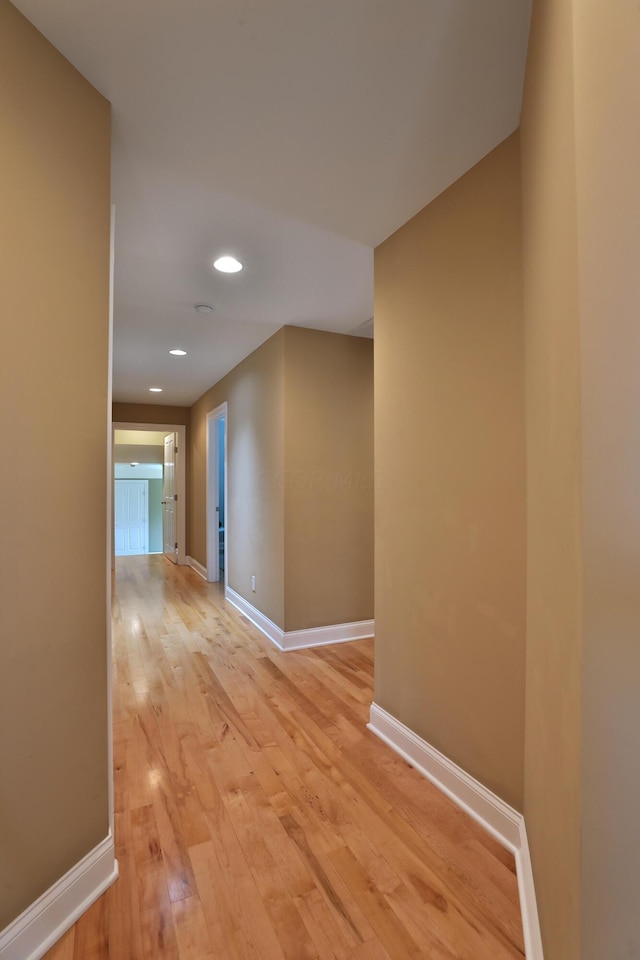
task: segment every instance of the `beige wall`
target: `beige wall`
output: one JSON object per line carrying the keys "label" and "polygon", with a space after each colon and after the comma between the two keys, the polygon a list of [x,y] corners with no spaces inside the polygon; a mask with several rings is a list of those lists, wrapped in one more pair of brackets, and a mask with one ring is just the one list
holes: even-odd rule
{"label": "beige wall", "polygon": [[133,462],[151,464],[164,464],[164,444],[155,446],[147,444],[135,445],[137,444],[115,444],[113,448],[113,463],[129,463]]}
{"label": "beige wall", "polygon": [[[358,338],[289,327],[280,330],[196,402],[191,409],[189,554],[206,566],[206,414],[224,401],[228,403],[228,437],[229,585],[285,631],[373,618],[373,427],[372,342]],[[256,592],[251,591],[250,576],[256,575]]]}
{"label": "beige wall", "polygon": [[635,117],[640,56],[640,7],[631,1],[604,6],[591,0],[537,0],[534,13],[522,123],[524,223],[524,263],[527,342],[528,478],[529,517],[526,766],[525,810],[539,904],[546,960],[619,960],[640,955],[640,923],[637,900],[640,848],[636,817],[640,798],[640,763],[636,737],[640,726],[640,516],[637,492],[640,485],[640,440],[636,424],[640,405],[639,251],[640,247],[640,136]]}
{"label": "beige wall", "polygon": [[640,5],[626,0],[607,5],[590,0],[574,0],[574,34],[575,126],[579,248],[580,340],[582,359],[582,430],[584,593],[583,599],[582,798],[582,960],[623,960],[640,957],[640,748],[640,359],[640,126],[637,119],[640,84]]}
{"label": "beige wall", "polygon": [[380,246],[375,253],[375,429],[377,489],[375,514],[376,702],[520,810],[523,799],[525,517],[524,406],[519,139],[514,135]]}
{"label": "beige wall", "polygon": [[106,485],[110,187],[110,105],[4,0],[0,0],[0,313],[3,327],[0,409],[4,450],[1,493],[6,507],[0,571],[0,930],[108,834],[108,785],[106,671]]}
{"label": "beige wall", "polygon": [[[189,532],[188,539],[190,555],[206,566],[206,414],[224,401],[228,403],[227,443],[229,487],[227,500],[229,585],[280,627],[284,628],[284,488],[281,481],[284,467],[284,331],[280,330],[199,399],[191,409],[190,475],[188,512]],[[252,592],[249,581],[253,574],[256,578],[256,593]]]}
{"label": "beige wall", "polygon": [[534,7],[521,130],[523,185],[524,267],[527,391],[527,496],[528,500],[527,679],[525,811],[547,960],[577,960],[580,956],[579,929],[580,887],[581,618],[582,576],[581,545],[580,382],[580,346],[577,278],[578,265],[573,97],[572,0],[540,0]]}
{"label": "beige wall", "polygon": [[190,408],[155,404],[138,404],[114,402],[112,406],[112,418],[114,423],[142,423],[159,424],[182,425],[189,426]]}
{"label": "beige wall", "polygon": [[285,626],[290,630],[373,619],[373,514],[374,492],[373,459],[373,344],[371,340],[287,326],[285,336]]}

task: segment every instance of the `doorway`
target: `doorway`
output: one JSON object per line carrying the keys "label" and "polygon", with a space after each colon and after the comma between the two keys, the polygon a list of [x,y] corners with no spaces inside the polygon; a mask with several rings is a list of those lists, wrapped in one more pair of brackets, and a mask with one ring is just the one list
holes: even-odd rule
{"label": "doorway", "polygon": [[207,414],[206,488],[207,560],[207,581],[212,582],[224,581],[226,587],[228,580],[228,551],[229,535],[227,486],[228,482],[227,449],[227,403],[225,402]]}
{"label": "doorway", "polygon": [[174,431],[163,436],[163,467],[162,510],[163,550],[165,557],[174,563],[178,563],[177,518],[177,506],[178,496],[176,490],[176,464],[179,450],[177,436]]}
{"label": "doorway", "polygon": [[[171,523],[169,559],[180,564],[186,563],[186,530],[185,501],[186,479],[185,474],[186,428],[182,425],[115,422],[113,426],[113,470],[114,522],[112,526],[113,549],[112,556],[136,553],[163,553],[168,542],[165,513],[167,509],[163,503],[168,489],[165,479],[166,438],[170,438],[171,455],[170,504]],[[149,542],[146,549],[127,550],[125,554],[120,548],[124,537],[123,531],[117,529],[117,505],[122,510],[122,500],[124,493],[118,490],[120,481],[126,479],[148,479],[147,510]]]}
{"label": "doorway", "polygon": [[[134,462],[124,463],[119,459],[114,464],[114,518],[115,556],[161,553],[163,548],[162,529],[162,464],[149,462]],[[118,458],[122,457],[121,445],[116,443],[114,450]],[[156,459],[148,448],[145,452],[148,458]]]}

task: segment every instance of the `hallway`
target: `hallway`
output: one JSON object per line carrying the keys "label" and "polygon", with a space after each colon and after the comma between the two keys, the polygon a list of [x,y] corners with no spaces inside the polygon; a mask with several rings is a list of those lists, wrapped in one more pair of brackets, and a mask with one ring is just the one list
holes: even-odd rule
{"label": "hallway", "polygon": [[161,556],[118,558],[114,592],[114,699],[115,839],[121,877],[47,955],[46,960],[411,960],[505,960],[524,956],[514,859],[470,819],[366,729],[373,688],[373,640],[282,654],[224,599],[219,584],[207,584],[188,568],[173,566]]}

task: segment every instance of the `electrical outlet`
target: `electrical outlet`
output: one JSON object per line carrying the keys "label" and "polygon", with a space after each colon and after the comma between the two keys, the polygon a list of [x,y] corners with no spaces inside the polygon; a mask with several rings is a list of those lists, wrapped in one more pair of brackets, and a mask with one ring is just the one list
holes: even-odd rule
{"label": "electrical outlet", "polygon": [[256,579],[255,575],[251,575],[251,589],[254,593],[256,590]]}

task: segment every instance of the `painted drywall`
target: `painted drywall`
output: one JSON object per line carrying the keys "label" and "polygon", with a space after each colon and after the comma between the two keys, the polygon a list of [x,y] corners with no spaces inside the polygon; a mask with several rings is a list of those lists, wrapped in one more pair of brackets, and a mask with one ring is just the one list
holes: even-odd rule
{"label": "painted drywall", "polygon": [[547,960],[621,960],[640,956],[640,923],[637,906],[640,841],[637,829],[640,775],[637,733],[640,726],[640,684],[639,513],[640,457],[637,416],[640,403],[637,251],[640,246],[640,197],[637,185],[640,136],[633,121],[640,54],[640,8],[630,1],[604,7],[593,2],[539,0],[535,6],[522,122],[525,304],[527,326],[529,543],[525,810]]}
{"label": "painted drywall", "polygon": [[375,250],[375,437],[376,459],[375,533],[376,702],[519,810],[523,803],[525,600],[525,448],[519,139],[515,134]]}
{"label": "painted drywall", "polygon": [[[199,399],[191,408],[189,456],[188,507],[189,553],[206,567],[206,418],[208,413],[224,401],[228,402],[227,443],[229,486],[227,493],[227,548],[229,586],[244,597],[280,627],[284,628],[284,490],[280,480],[284,466],[284,331],[280,330]],[[256,592],[251,591],[251,575],[256,576]]]}
{"label": "painted drywall", "polygon": [[140,464],[164,464],[164,443],[162,442],[157,446],[152,446],[148,444],[115,444],[113,448],[113,458],[115,463],[129,463],[136,462]]}
{"label": "painted drywall", "polygon": [[640,185],[640,128],[637,121],[640,72],[640,5],[630,0],[605,5],[594,0],[573,0],[576,170],[579,253],[580,352],[582,360],[583,590],[582,797],[582,860],[581,960],[626,960],[640,957],[640,831],[637,824],[640,807],[640,445]]}
{"label": "painted drywall", "polygon": [[190,408],[155,404],[137,404],[118,402],[114,402],[112,406],[112,418],[114,423],[139,423],[180,425],[189,426]]}
{"label": "painted drywall", "polygon": [[163,447],[164,438],[166,431],[160,430],[114,429],[114,438],[113,436],[114,447],[121,445],[130,445],[159,447]]}
{"label": "painted drywall", "polygon": [[[228,405],[227,444],[228,476],[226,533],[228,537],[229,585],[281,628],[291,630],[373,618],[373,422],[372,343],[368,340],[286,326],[235,368],[191,407],[190,494],[188,506],[191,556],[206,566],[206,414],[225,401]],[[251,590],[251,575],[256,576],[256,591]]]}
{"label": "painted drywall", "polygon": [[373,344],[371,340],[287,326],[285,330],[285,467],[283,477],[285,500],[285,630],[292,630],[372,619],[374,615],[373,524],[374,488],[373,433]]}
{"label": "painted drywall", "polygon": [[527,398],[527,492],[528,506],[525,812],[539,906],[546,960],[578,960],[580,953],[581,710],[582,600],[580,341],[578,291],[578,243],[576,197],[573,82],[572,0],[539,0],[534,6],[521,129],[523,193],[523,244]]}
{"label": "painted drywall", "polygon": [[[107,406],[110,224],[110,112],[108,104],[7,0],[0,0],[0,264],[0,314],[3,318],[2,369],[0,373],[0,413],[3,441],[10,454],[3,467],[2,498],[9,507],[3,525],[0,577],[0,764],[2,783],[0,806],[0,930],[108,835],[108,809],[106,600]],[[42,463],[46,463],[46,485],[43,489]]]}
{"label": "painted drywall", "polygon": [[124,464],[135,462],[142,464],[164,464],[164,438],[167,431],[151,431],[114,429],[113,434],[113,448],[112,457],[115,464]]}

